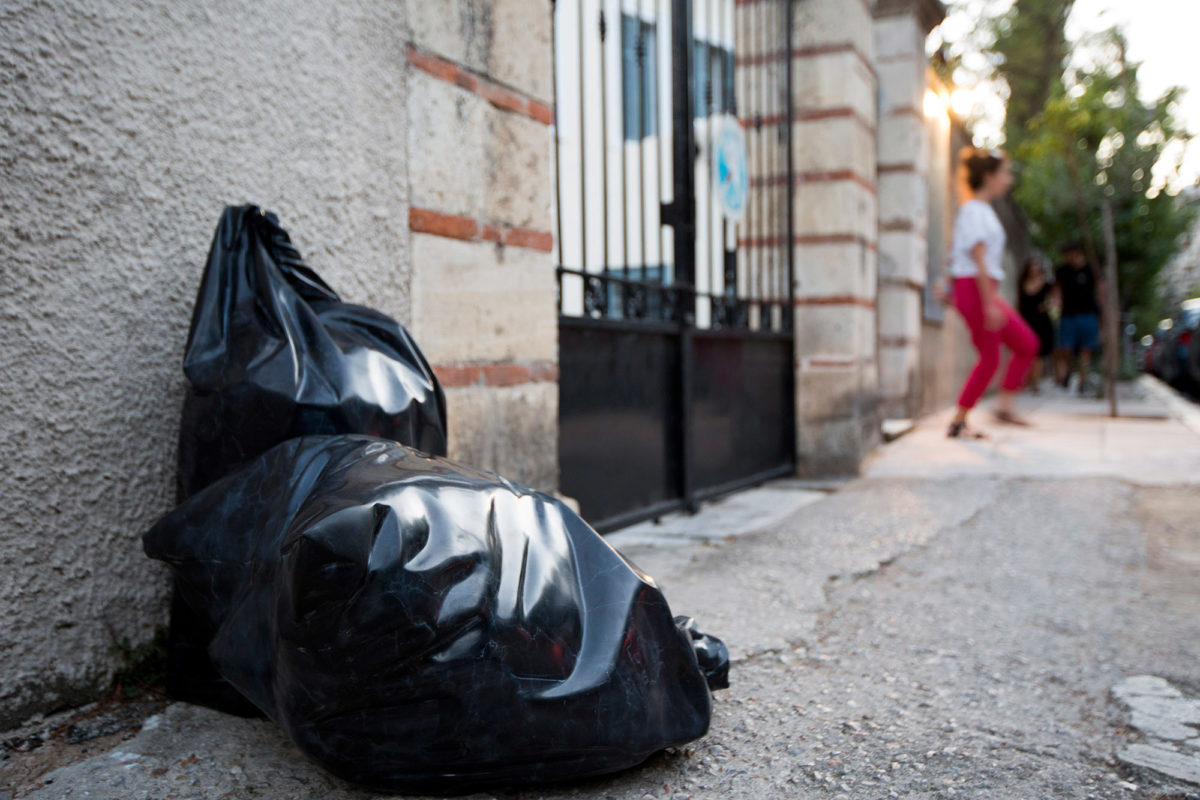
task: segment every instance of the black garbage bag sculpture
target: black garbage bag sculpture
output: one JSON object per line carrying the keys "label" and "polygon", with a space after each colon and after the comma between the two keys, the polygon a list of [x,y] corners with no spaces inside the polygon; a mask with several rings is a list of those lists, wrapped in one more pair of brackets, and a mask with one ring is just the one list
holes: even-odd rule
{"label": "black garbage bag sculpture", "polygon": [[171,565],[183,600],[216,630],[208,652],[222,675],[285,730],[305,754],[343,778],[384,792],[457,792],[499,784],[539,782],[598,775],[635,765],[654,752],[704,735],[711,716],[709,686],[723,686],[729,658],[718,640],[699,634],[689,620],[674,621],[661,591],[562,503],[496,476],[369,436],[310,436],[284,443],[185,502],[144,535],[146,553]]}
{"label": "black garbage bag sculpture", "polygon": [[180,502],[253,457],[292,437],[315,434],[361,433],[392,439],[431,454],[445,455],[447,446],[445,403],[441,387],[412,337],[402,325],[377,311],[344,302],[304,261],[274,214],[249,206],[226,207],[218,224],[194,309],[182,367],[189,385],[181,426],[178,477]]}
{"label": "black garbage bag sculpture", "polygon": [[[390,438],[432,454],[445,455],[448,441],[443,391],[417,345],[403,326],[375,310],[345,303],[302,259],[275,215],[250,205],[226,208],[218,224],[195,306],[182,366],[190,387],[184,405],[179,446],[178,497],[181,501],[286,439],[311,434],[361,433]],[[224,683],[208,663],[205,650],[212,633],[176,596],[173,600],[167,689],[175,697],[244,715],[258,712]]]}

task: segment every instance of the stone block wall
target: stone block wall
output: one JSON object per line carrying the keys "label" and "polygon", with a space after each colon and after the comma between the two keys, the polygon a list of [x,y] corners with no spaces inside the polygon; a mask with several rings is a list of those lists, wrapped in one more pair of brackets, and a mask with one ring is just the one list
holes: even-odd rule
{"label": "stone block wall", "polygon": [[451,458],[490,469],[545,490],[557,489],[557,322],[552,223],[553,187],[552,112],[552,6],[548,0],[456,0],[445,3],[412,3],[412,39],[406,55],[414,68],[408,100],[412,255],[412,328],[446,390]]}
{"label": "stone block wall", "polygon": [[877,79],[873,59],[871,10],[866,0],[808,0],[793,5],[793,142],[796,171],[794,187],[795,309],[798,470],[803,474],[855,473],[863,456],[878,440],[878,367],[875,356],[878,235],[878,199],[875,144]]}
{"label": "stone block wall", "polygon": [[873,29],[879,84],[878,178],[880,211],[878,320],[879,336],[880,407],[883,417],[912,418],[919,414],[922,388],[922,325],[929,257],[930,189],[931,173],[929,135],[924,99],[929,88],[924,38],[945,13],[939,3],[916,0],[887,0],[876,5]]}

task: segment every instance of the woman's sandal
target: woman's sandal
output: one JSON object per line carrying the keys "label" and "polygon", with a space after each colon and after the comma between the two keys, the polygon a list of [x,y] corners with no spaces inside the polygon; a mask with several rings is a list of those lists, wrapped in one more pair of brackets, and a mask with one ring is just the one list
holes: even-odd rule
{"label": "woman's sandal", "polygon": [[986,433],[968,427],[965,421],[953,421],[948,428],[947,433],[947,438],[960,438],[981,440],[989,438]]}
{"label": "woman's sandal", "polygon": [[1030,427],[1031,425],[1028,421],[1010,411],[998,410],[994,412],[994,417],[997,422],[1005,424],[1023,427]]}

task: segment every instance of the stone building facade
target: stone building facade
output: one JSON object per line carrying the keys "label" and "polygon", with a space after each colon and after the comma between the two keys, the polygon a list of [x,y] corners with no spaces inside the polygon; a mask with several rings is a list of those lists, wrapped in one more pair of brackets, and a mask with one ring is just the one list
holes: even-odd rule
{"label": "stone building facade", "polygon": [[[141,553],[140,534],[171,505],[182,382],[180,363],[192,305],[213,228],[223,205],[252,202],[277,212],[308,262],[347,300],[378,308],[408,325],[446,388],[452,457],[548,490],[557,488],[558,378],[554,196],[553,3],[549,0],[357,0],[332,6],[283,2],[97,4],[73,1],[0,8],[0,130],[5,142],[0,161],[0,459],[0,615],[0,729],[33,713],[87,700],[109,681],[117,642],[146,640],[167,615],[168,578]],[[966,366],[961,329],[928,313],[928,282],[937,240],[946,236],[952,127],[927,115],[924,37],[944,12],[938,0],[793,0],[794,238],[796,464],[808,476],[852,473],[879,439],[881,417],[918,415],[943,404]]]}

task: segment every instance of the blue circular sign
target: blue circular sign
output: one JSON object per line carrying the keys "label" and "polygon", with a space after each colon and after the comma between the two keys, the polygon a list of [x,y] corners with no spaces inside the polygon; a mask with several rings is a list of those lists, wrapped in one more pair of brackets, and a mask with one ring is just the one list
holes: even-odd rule
{"label": "blue circular sign", "polygon": [[731,220],[740,221],[743,217],[747,206],[749,185],[747,147],[745,136],[739,123],[733,117],[725,117],[714,132],[713,153],[713,168],[716,181],[716,193],[723,215]]}

